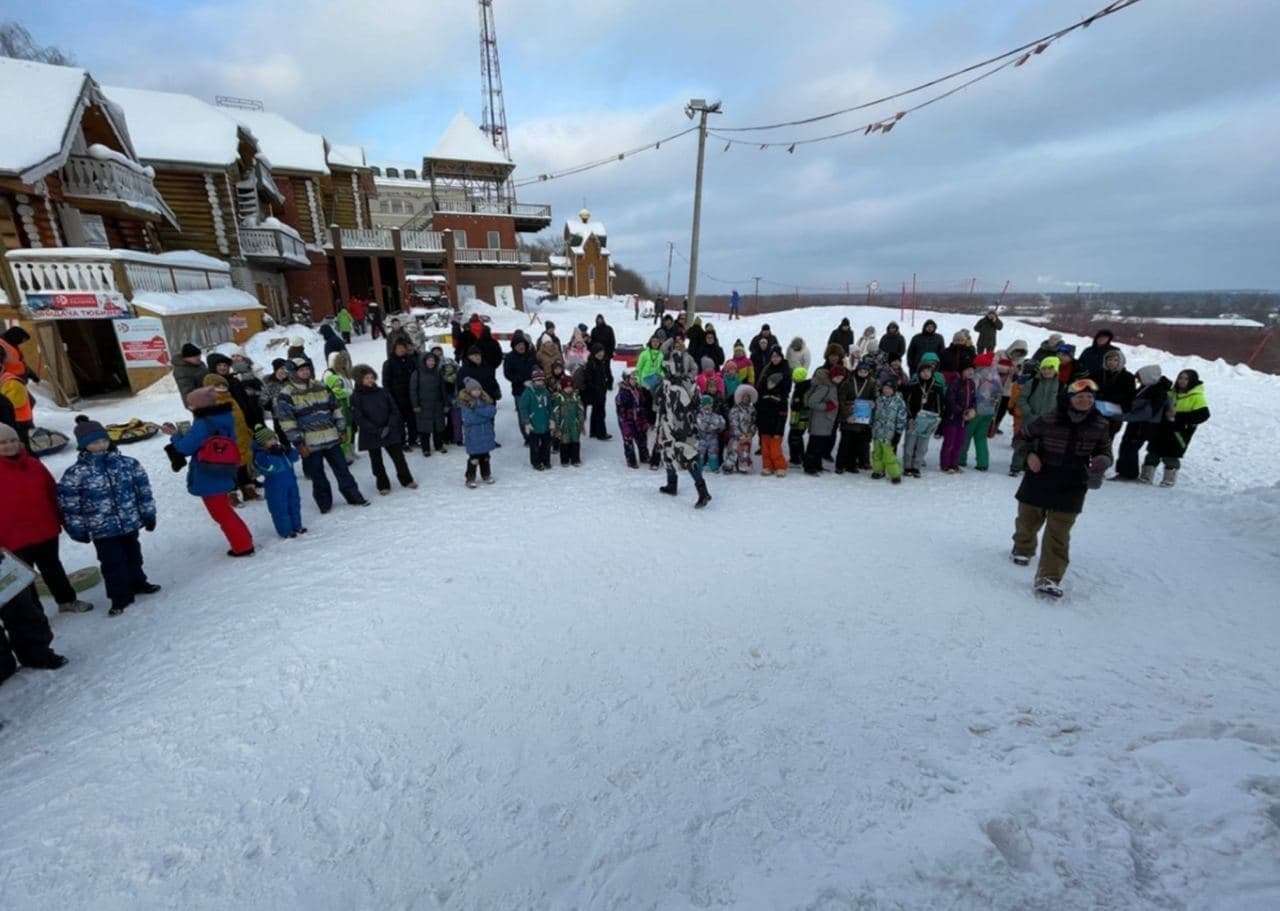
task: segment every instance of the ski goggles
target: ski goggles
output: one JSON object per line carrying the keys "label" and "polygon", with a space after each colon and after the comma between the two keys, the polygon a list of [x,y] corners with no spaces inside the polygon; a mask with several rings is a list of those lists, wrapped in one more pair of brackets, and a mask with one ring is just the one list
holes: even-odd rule
{"label": "ski goggles", "polygon": [[1072,396],[1079,394],[1086,393],[1095,396],[1098,390],[1097,384],[1092,379],[1080,379],[1069,384],[1067,388],[1067,395]]}

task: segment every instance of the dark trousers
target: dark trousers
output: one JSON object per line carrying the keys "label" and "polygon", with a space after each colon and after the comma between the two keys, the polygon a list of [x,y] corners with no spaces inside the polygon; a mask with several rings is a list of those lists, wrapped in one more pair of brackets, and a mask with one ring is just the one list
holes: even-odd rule
{"label": "dark trousers", "polygon": [[805,452],[805,431],[797,427],[790,427],[788,434],[789,462],[791,466],[800,466],[803,464]]}
{"label": "dark trousers", "polygon": [[803,464],[805,473],[814,474],[820,472],[823,466],[823,455],[829,451],[835,438],[834,434],[824,436],[816,435],[811,433],[804,453]]}
{"label": "dark trousers", "polygon": [[842,426],[836,462],[836,467],[847,471],[860,470],[870,470],[870,454],[871,428],[867,424],[846,424]]}
{"label": "dark trousers", "polygon": [[991,423],[988,430],[988,436],[993,437],[995,436],[1000,424],[1007,413],[1010,400],[1010,396],[1003,395],[998,404],[994,418]]}
{"label": "dark trousers", "polygon": [[[629,467],[637,467],[641,463],[648,462],[650,457],[648,447],[647,434],[642,434],[635,437],[624,437],[623,442],[625,460]],[[637,462],[637,448],[638,447],[639,458]]]}
{"label": "dark trousers", "polygon": [[1139,476],[1139,456],[1143,447],[1153,442],[1155,431],[1159,428],[1160,424],[1140,422],[1129,422],[1126,427],[1120,445],[1116,466],[1116,476],[1135,481]]}
{"label": "dark trousers", "polygon": [[607,430],[605,401],[591,402],[589,406],[589,437],[596,439],[605,439],[609,435]]}
{"label": "dark trousers", "polygon": [[77,600],[77,594],[67,576],[59,556],[59,536],[15,551],[16,556],[39,571],[51,595],[57,604],[67,604]]}
{"label": "dark trousers", "polygon": [[549,432],[532,432],[528,434],[530,464],[536,468],[540,466],[550,467],[550,451],[551,437]]}
{"label": "dark trousers", "polygon": [[394,465],[399,483],[404,487],[415,482],[406,462],[403,449],[400,445],[389,445],[385,447],[373,447],[367,451],[377,489],[381,491],[390,489],[390,484],[383,460],[382,455],[384,449]]}
{"label": "dark trousers", "polygon": [[94,539],[93,543],[100,563],[106,592],[113,606],[125,607],[133,603],[135,592],[148,581],[143,568],[143,561],[138,532],[134,531],[128,534]]}
{"label": "dark trousers", "polygon": [[449,442],[449,434],[447,430],[431,430],[418,427],[418,438],[420,446],[424,454],[430,454],[433,448],[437,450],[444,450]]}
{"label": "dark trousers", "polygon": [[50,646],[53,639],[53,634],[36,592],[35,585],[25,588],[0,608],[0,682],[16,672],[18,662],[27,665],[40,665],[47,661],[52,652]]}
{"label": "dark trousers", "polygon": [[476,473],[478,468],[481,478],[486,479],[491,476],[490,456],[488,452],[483,454],[473,455],[469,454],[466,469],[466,479],[470,481],[474,481],[476,477]]}
{"label": "dark trousers", "polygon": [[340,492],[348,503],[355,504],[364,500],[359,488],[348,467],[341,446],[336,444],[320,450],[312,449],[304,460],[312,486],[313,498],[321,513],[327,513],[333,505],[333,492],[325,471],[326,462],[334,473]]}
{"label": "dark trousers", "polygon": [[402,437],[405,449],[411,449],[414,443],[418,438],[417,420],[410,401],[395,401],[403,423],[402,428]]}
{"label": "dark trousers", "polygon": [[562,441],[560,445],[560,462],[561,466],[581,463],[581,442],[572,442]]}

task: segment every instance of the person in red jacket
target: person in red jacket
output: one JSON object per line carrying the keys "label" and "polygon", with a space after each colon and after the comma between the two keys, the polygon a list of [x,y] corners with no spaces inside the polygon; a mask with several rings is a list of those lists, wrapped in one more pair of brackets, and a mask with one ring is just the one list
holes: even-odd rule
{"label": "person in red jacket", "polygon": [[20,446],[15,446],[8,440],[18,440],[17,434],[5,427],[0,440],[0,501],[6,505],[0,512],[0,546],[12,551],[18,558],[39,570],[60,611],[82,613],[94,609],[92,604],[78,599],[59,557],[59,540],[62,529],[57,504],[55,480],[42,463]]}

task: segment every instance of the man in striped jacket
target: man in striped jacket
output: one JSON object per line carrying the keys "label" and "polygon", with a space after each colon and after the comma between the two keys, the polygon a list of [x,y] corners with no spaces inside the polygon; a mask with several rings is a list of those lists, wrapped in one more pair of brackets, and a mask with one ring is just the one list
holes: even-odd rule
{"label": "man in striped jacket", "polygon": [[333,471],[340,491],[349,505],[366,506],[370,503],[362,494],[347,465],[341,446],[345,422],[340,404],[327,386],[314,380],[311,363],[304,358],[295,358],[290,364],[290,377],[277,396],[272,410],[281,430],[304,459],[312,485],[313,498],[321,514],[327,513],[332,507],[333,493],[324,469],[326,462]]}

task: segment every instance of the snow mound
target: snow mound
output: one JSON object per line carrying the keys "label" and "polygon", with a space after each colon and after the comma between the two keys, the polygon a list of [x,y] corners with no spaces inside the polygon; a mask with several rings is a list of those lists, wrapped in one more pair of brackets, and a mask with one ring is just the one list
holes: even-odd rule
{"label": "snow mound", "polygon": [[[297,325],[286,325],[264,330],[253,335],[241,346],[245,354],[260,373],[269,373],[271,362],[277,358],[286,358],[291,339],[300,338],[308,356],[317,367],[317,374],[322,373],[327,360],[324,354],[324,338],[313,328]],[[225,353],[236,347],[233,343],[218,347]]]}

